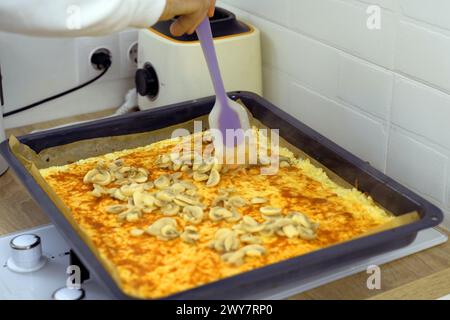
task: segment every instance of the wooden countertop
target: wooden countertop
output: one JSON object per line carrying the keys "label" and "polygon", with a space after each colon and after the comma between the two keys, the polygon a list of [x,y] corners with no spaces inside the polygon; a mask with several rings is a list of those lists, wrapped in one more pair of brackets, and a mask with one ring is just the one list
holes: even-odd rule
{"label": "wooden countertop", "polygon": [[[366,286],[368,275],[364,272],[334,282],[295,296],[290,299],[298,300],[321,299],[435,299],[450,294],[450,242],[381,266],[382,274],[382,290],[368,290]],[[23,186],[16,181],[13,173],[10,169],[0,179],[0,235],[1,235],[50,223],[48,219],[44,213],[31,198]],[[106,111],[28,126],[7,131],[7,135],[13,134],[19,136],[34,130],[48,128],[75,121],[82,121],[110,115],[113,111]]]}

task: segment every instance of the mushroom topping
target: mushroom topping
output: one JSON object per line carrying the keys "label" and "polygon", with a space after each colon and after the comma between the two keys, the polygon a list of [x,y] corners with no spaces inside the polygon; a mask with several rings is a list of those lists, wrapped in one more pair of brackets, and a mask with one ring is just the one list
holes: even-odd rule
{"label": "mushroom topping", "polygon": [[268,202],[269,201],[265,198],[259,197],[254,197],[256,198],[252,198],[251,201],[252,204],[263,204]]}
{"label": "mushroom topping", "polygon": [[260,210],[261,213],[266,216],[270,217],[279,216],[281,214],[282,210],[280,208],[270,207],[261,207]]}
{"label": "mushroom topping", "polygon": [[204,174],[210,172],[212,168],[213,164],[210,164],[205,162],[195,167],[193,167],[193,170],[199,173],[200,173]]}
{"label": "mushroom topping", "polygon": [[141,214],[139,210],[138,209],[134,209],[127,214],[126,218],[127,222],[135,222],[139,220]]}
{"label": "mushroom topping", "polygon": [[164,215],[169,216],[173,216],[178,214],[180,210],[180,208],[178,205],[174,204],[167,204],[161,208],[161,211]]}
{"label": "mushroom topping", "polygon": [[243,243],[250,244],[261,244],[262,242],[263,241],[259,238],[251,234],[245,234],[241,236],[240,239]]}
{"label": "mushroom topping", "polygon": [[297,212],[293,212],[288,215],[288,216],[292,221],[301,226],[308,229],[313,229],[314,231],[317,227],[317,224],[313,223],[307,216],[301,213]]}
{"label": "mushroom topping", "polygon": [[253,245],[248,245],[244,247],[237,251],[233,252],[227,253],[221,256],[222,260],[226,262],[227,263],[232,264],[238,266],[243,264],[244,263],[244,259],[246,256],[249,257],[259,257],[266,253],[266,252],[265,248],[260,245],[255,244]]}
{"label": "mushroom topping", "polygon": [[209,187],[213,187],[218,185],[220,181],[220,175],[218,171],[214,169],[212,169],[210,174],[207,180],[206,186]]}
{"label": "mushroom topping", "polygon": [[112,205],[107,207],[106,208],[106,212],[112,214],[119,214],[125,211],[129,210],[130,207],[127,205]]}
{"label": "mushroom topping", "polygon": [[125,185],[121,186],[120,190],[124,196],[129,197],[133,196],[134,193],[138,191],[142,191],[144,190],[144,186],[136,183],[131,183],[133,184]]}
{"label": "mushroom topping", "polygon": [[240,241],[236,232],[232,230],[224,228],[223,228],[221,229],[220,229],[216,232],[214,240],[210,242],[209,246],[219,252],[229,252],[234,251],[238,249],[240,245]]}
{"label": "mushroom topping", "polygon": [[168,240],[174,239],[178,237],[180,233],[177,229],[177,223],[175,219],[171,218],[161,218],[153,223],[153,224],[146,229],[146,232],[151,235],[156,237],[161,240],[167,241]]}
{"label": "mushroom topping", "polygon": [[244,252],[246,256],[253,257],[258,257],[266,253],[266,249],[263,246],[259,245],[248,245],[244,247],[239,250]]}
{"label": "mushroom topping", "polygon": [[239,196],[233,196],[229,198],[228,203],[230,205],[234,207],[238,208],[245,207],[243,206],[247,205],[247,201],[241,197]]}
{"label": "mushroom topping", "polygon": [[175,197],[175,200],[178,200],[188,205],[198,205],[199,203],[198,199],[195,197],[190,196],[182,194],[180,194]]}
{"label": "mushroom topping", "polygon": [[220,207],[213,207],[212,209],[211,207],[209,214],[209,218],[213,221],[217,222],[218,221],[229,219],[233,217],[233,213],[230,211],[224,208]]}
{"label": "mushroom topping", "polygon": [[210,177],[206,174],[197,172],[196,170],[193,174],[193,177],[194,181],[200,182],[203,181],[207,181],[209,178]]}
{"label": "mushroom topping", "polygon": [[169,187],[170,185],[170,179],[167,175],[163,175],[159,177],[154,181],[154,186],[159,189],[164,189]]}
{"label": "mushroom topping", "polygon": [[138,168],[137,170],[133,170],[129,176],[128,178],[132,181],[136,183],[144,183],[146,182],[148,178],[148,174],[149,174],[147,170],[143,168]]}
{"label": "mushroom topping", "polygon": [[234,227],[235,229],[243,231],[247,233],[256,233],[261,231],[266,227],[262,224],[260,224],[250,216],[244,216],[242,220],[239,224]]}
{"label": "mushroom topping", "polygon": [[144,230],[136,228],[135,228],[131,230],[130,231],[131,236],[135,237],[139,237],[143,235],[144,234]]}
{"label": "mushroom topping", "polygon": [[244,262],[245,253],[242,251],[234,251],[236,252],[231,252],[223,254],[221,257],[222,260],[227,263],[232,265],[239,266],[243,264]]}
{"label": "mushroom topping", "polygon": [[316,234],[313,230],[302,227],[299,227],[298,229],[300,238],[304,239],[305,240],[313,240],[316,238]]}
{"label": "mushroom topping", "polygon": [[185,189],[190,190],[197,190],[198,188],[192,183],[188,181],[181,181],[179,182]]}
{"label": "mushroom topping", "polygon": [[133,201],[135,206],[139,207],[154,206],[156,198],[151,194],[146,192],[138,191],[133,194]]}
{"label": "mushroom topping", "polygon": [[199,240],[200,238],[197,228],[196,228],[192,226],[187,226],[189,227],[186,227],[180,237],[182,240],[183,241],[187,243],[192,244]]}
{"label": "mushroom topping", "polygon": [[184,220],[193,224],[197,224],[201,223],[203,219],[204,213],[202,208],[197,206],[185,206],[183,209],[181,216]]}
{"label": "mushroom topping", "polygon": [[98,198],[102,197],[104,195],[109,194],[108,190],[101,186],[96,184],[93,185],[94,189],[91,191],[91,195],[92,195]]}
{"label": "mushroom topping", "polygon": [[184,192],[185,192],[186,188],[183,186],[184,185],[180,183],[176,183],[174,184],[170,187],[170,191],[171,191],[175,194],[180,194]]}
{"label": "mushroom topping", "polygon": [[157,199],[166,202],[170,202],[174,200],[175,198],[175,194],[169,190],[165,190],[163,191],[157,192],[155,196],[156,196]]}
{"label": "mushroom topping", "polygon": [[286,226],[285,226],[281,229],[285,236],[289,238],[293,238],[298,236],[300,234],[299,229],[292,225],[288,225]]}
{"label": "mushroom topping", "polygon": [[118,200],[122,201],[126,201],[128,198],[128,197],[124,195],[120,189],[115,189],[113,193],[112,192],[112,197]]}
{"label": "mushroom topping", "polygon": [[85,184],[91,183],[103,186],[105,186],[109,184],[113,181],[113,179],[111,175],[107,170],[99,169],[93,169],[86,174],[83,180]]}

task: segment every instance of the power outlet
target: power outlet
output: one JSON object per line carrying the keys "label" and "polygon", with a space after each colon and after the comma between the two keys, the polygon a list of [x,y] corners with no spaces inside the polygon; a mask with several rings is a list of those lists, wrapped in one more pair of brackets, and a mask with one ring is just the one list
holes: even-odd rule
{"label": "power outlet", "polygon": [[138,41],[138,30],[131,29],[121,32],[119,35],[120,57],[121,57],[120,76],[121,78],[125,78],[134,77],[135,73],[137,69]]}
{"label": "power outlet", "polygon": [[118,35],[117,34],[105,37],[84,37],[76,39],[77,56],[78,64],[78,83],[83,83],[92,79],[100,73],[102,72],[95,69],[91,63],[91,58],[94,52],[100,49],[106,49],[111,53],[112,65],[106,74],[97,81],[99,82],[109,80],[113,80],[121,78],[120,74],[121,66],[123,60],[121,56],[120,51]]}

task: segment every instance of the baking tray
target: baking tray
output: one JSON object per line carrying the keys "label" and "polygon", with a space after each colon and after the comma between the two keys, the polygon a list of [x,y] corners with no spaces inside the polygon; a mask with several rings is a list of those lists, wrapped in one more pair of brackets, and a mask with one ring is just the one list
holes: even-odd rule
{"label": "baking tray", "polygon": [[[234,92],[229,94],[232,99],[236,100],[240,99],[257,120],[269,128],[279,129],[282,138],[325,166],[347,182],[373,198],[376,202],[395,215],[400,216],[416,210],[420,216],[419,221],[335,245],[284,261],[227,278],[169,296],[167,299],[240,299],[250,295],[254,292],[259,292],[285,284],[294,280],[299,281],[326,271],[332,266],[337,267],[355,260],[393,250],[409,245],[416,238],[418,231],[436,226],[443,221],[442,211],[415,193],[391,179],[365,162],[339,146],[259,96],[248,92]],[[179,124],[209,114],[215,102],[214,96],[202,99],[116,117],[36,133],[19,137],[19,141],[37,152],[47,148],[63,145],[83,140],[147,132],[156,130]],[[123,292],[72,226],[12,152],[7,140],[0,145],[0,151],[19,179],[47,214],[90,272],[116,297],[120,299],[132,298]]]}

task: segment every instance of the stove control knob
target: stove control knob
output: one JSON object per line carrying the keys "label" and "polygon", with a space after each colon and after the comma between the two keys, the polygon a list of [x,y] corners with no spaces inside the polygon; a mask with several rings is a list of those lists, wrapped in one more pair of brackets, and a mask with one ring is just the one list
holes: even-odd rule
{"label": "stove control knob", "polygon": [[159,90],[159,82],[158,77],[156,71],[150,63],[146,63],[142,69],[138,69],[135,76],[135,81],[137,92],[142,96],[146,96],[153,100],[158,96]]}
{"label": "stove control knob", "polygon": [[41,240],[39,236],[32,234],[24,234],[15,237],[10,241],[11,255],[7,262],[7,267],[11,270],[15,272],[23,273],[32,272],[36,271],[42,268],[45,264],[47,260],[42,254]]}

